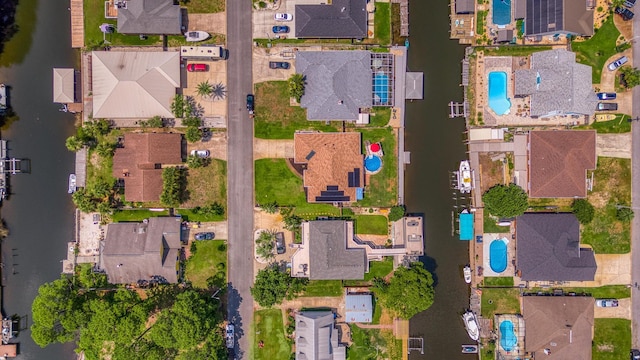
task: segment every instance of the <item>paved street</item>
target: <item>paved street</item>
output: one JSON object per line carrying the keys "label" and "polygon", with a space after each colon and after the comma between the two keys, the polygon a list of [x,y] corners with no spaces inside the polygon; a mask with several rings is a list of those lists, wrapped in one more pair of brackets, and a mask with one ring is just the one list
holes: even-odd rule
{"label": "paved street", "polygon": [[253,134],[253,124],[246,110],[246,95],[252,92],[252,38],[251,17],[252,2],[249,0],[227,1],[227,43],[230,54],[227,63],[228,99],[228,233],[228,279],[229,283],[228,294],[228,319],[235,324],[236,340],[235,359],[249,359],[250,336],[248,332],[252,321],[253,303],[249,290],[253,280],[252,234],[253,230],[253,175],[254,171],[252,154]]}
{"label": "paved street", "polygon": [[[640,215],[638,209],[640,209],[640,187],[634,186],[637,179],[640,179],[640,124],[635,120],[632,125],[632,207],[636,210],[636,215],[632,222],[631,234],[632,238],[631,243],[632,258],[631,262],[632,266],[632,274],[631,278],[634,285],[640,282]],[[632,322],[632,347],[637,349],[640,345],[640,331],[638,320],[640,313],[640,289],[636,286],[632,288],[632,304],[631,308]],[[640,88],[636,86],[633,90],[633,107],[632,116],[636,119],[640,114],[640,106],[635,104],[640,104]],[[640,16],[635,16],[633,22],[633,33],[635,39],[640,35]],[[640,41],[633,41],[632,49],[634,54],[640,54]],[[637,67],[639,65],[634,62],[633,66]]]}

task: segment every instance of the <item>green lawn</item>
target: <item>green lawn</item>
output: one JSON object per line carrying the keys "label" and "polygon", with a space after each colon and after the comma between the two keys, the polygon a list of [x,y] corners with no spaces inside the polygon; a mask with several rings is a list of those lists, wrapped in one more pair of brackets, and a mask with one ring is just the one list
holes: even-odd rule
{"label": "green lawn", "polygon": [[572,42],[571,48],[576,54],[576,58],[578,62],[588,65],[592,67],[592,82],[599,85],[602,70],[607,60],[612,56],[616,54],[616,42],[620,34],[613,21],[613,16],[610,16],[595,33],[592,37],[585,41],[581,42]]}
{"label": "green lawn", "polygon": [[225,0],[182,0],[180,4],[187,8],[188,13],[214,13],[221,12],[225,11]]}
{"label": "green lawn", "polygon": [[481,344],[481,348],[480,349],[481,355],[480,359],[483,360],[491,360],[495,359],[495,342],[488,342],[485,344]]}
{"label": "green lawn", "polygon": [[207,279],[214,277],[216,278],[215,285],[222,288],[226,283],[227,246],[225,240],[209,240],[207,241],[199,241],[195,242],[196,246],[196,252],[190,256],[186,263],[185,274],[185,278],[191,282],[193,286],[201,288],[207,288]]}
{"label": "green lawn", "polygon": [[519,289],[509,288],[482,288],[481,307],[481,312],[483,317],[492,319],[495,314],[517,314],[521,313],[520,309],[519,298],[520,294]]}
{"label": "green lawn", "polygon": [[377,277],[380,278],[384,278],[393,271],[393,257],[386,257],[383,261],[370,261],[369,273],[365,273],[364,280],[366,281],[370,281]]}
{"label": "green lawn", "polygon": [[374,28],[374,35],[377,41],[376,42],[382,45],[389,45],[391,40],[391,27],[390,2],[376,2],[375,5]]}
{"label": "green lawn", "polygon": [[510,227],[506,226],[499,226],[496,224],[496,220],[490,216],[486,211],[483,220],[483,232],[486,233],[509,233],[510,231]]}
{"label": "green lawn", "polygon": [[307,285],[305,290],[302,296],[307,297],[338,297],[343,295],[343,291],[342,282],[339,280],[310,280]]}
{"label": "green lawn", "polygon": [[488,14],[488,11],[484,11],[480,10],[481,11],[477,11],[477,15],[476,34],[479,36],[484,35],[485,33],[486,18]]}
{"label": "green lawn", "polygon": [[597,131],[597,133],[626,133],[631,131],[631,124],[628,120],[630,117],[627,115],[621,114],[617,114],[615,120],[605,121],[597,121],[587,126],[582,126],[578,128],[583,129],[593,129]]}
{"label": "green lawn", "polygon": [[227,165],[226,161],[211,158],[211,162],[206,166],[198,168],[188,169],[187,176],[187,188],[188,200],[181,205],[186,208],[192,208],[198,206],[208,206],[215,202],[226,205],[227,199],[226,187],[227,169]]}
{"label": "green lawn", "polygon": [[368,206],[385,207],[389,207],[397,204],[397,193],[398,181],[397,174],[398,170],[397,165],[397,152],[395,135],[392,128],[386,127],[387,128],[369,129],[358,129],[362,133],[363,151],[365,141],[376,142],[381,142],[384,155],[382,158],[382,168],[380,172],[369,177],[369,182],[365,185],[364,199],[357,202],[357,206],[370,207]]}
{"label": "green lawn", "polygon": [[[631,295],[631,289],[624,285],[606,285],[608,286],[594,287],[566,287],[562,288],[565,293],[588,294],[596,298],[614,298],[618,299],[625,298],[629,298]],[[552,289],[533,288],[529,289],[533,292],[552,292]]]}
{"label": "green lawn", "polygon": [[388,226],[388,222],[386,217],[381,215],[355,215],[355,230],[356,234],[367,234],[384,235],[388,235],[389,231]]}
{"label": "green lawn", "polygon": [[388,330],[384,335],[379,329],[361,329],[354,325],[349,327],[351,328],[351,337],[353,342],[347,352],[347,359],[354,360],[377,359],[389,359],[396,360],[402,358],[401,345],[400,340],[395,340]]}
{"label": "green lawn", "polygon": [[[85,0],[83,6],[84,16],[85,46],[97,45],[103,41],[103,34],[99,28],[101,24],[105,23],[114,25],[117,29],[117,19],[106,19],[104,16],[105,0]],[[138,35],[124,35],[116,32],[112,34],[106,34],[106,40],[113,45],[161,45],[161,40],[160,36],[148,36],[146,40],[141,40]]]}
{"label": "green lawn", "polygon": [[616,218],[617,204],[628,205],[631,201],[631,163],[629,159],[599,157],[594,176],[594,187],[592,192],[588,194],[588,200],[595,208],[595,217],[591,223],[581,226],[581,241],[592,246],[596,253],[606,253],[621,254],[630,252],[630,224],[621,221]]}
{"label": "green lawn", "polygon": [[[254,359],[259,360],[289,360],[291,352],[291,346],[285,335],[282,314],[281,310],[277,309],[267,309],[254,312],[254,320],[255,336],[253,346]],[[264,346],[261,349],[258,345],[261,340]]]}
{"label": "green lawn", "polygon": [[174,213],[181,215],[185,221],[194,222],[204,222],[223,221],[226,219],[226,215],[216,215],[198,214],[194,213],[192,209],[176,209]]}
{"label": "green lawn", "polygon": [[385,107],[375,107],[373,115],[370,118],[370,123],[368,127],[386,127],[389,122],[391,114],[391,108]]}
{"label": "green lawn", "polygon": [[592,344],[592,356],[593,360],[616,360],[628,358],[629,351],[631,347],[631,324],[630,320],[622,319],[602,319],[596,318],[594,321],[594,338]]}
{"label": "green lawn", "polygon": [[288,83],[285,81],[270,81],[256,84],[254,130],[255,128],[255,137],[269,139],[293,139],[296,130],[317,130],[326,132],[339,131],[342,122],[333,122],[329,125],[325,125],[325,121],[308,121],[306,118],[306,110],[298,106],[291,106],[288,90]]}
{"label": "green lawn", "polygon": [[110,216],[113,222],[139,222],[145,219],[152,218],[150,217],[168,216],[168,210],[160,211],[151,211],[147,209],[142,209],[138,210],[120,210],[115,212]]}
{"label": "green lawn", "polygon": [[514,286],[514,282],[513,277],[484,277],[484,286],[489,287],[512,287]]}

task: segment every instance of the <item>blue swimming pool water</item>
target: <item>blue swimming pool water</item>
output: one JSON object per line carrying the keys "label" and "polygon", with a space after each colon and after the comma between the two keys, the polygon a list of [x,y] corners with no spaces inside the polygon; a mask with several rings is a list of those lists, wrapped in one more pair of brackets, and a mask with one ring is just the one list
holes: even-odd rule
{"label": "blue swimming pool water", "polygon": [[501,273],[506,270],[507,264],[507,246],[506,242],[501,239],[499,240],[494,240],[490,245],[490,268],[496,273]]}
{"label": "blue swimming pool water", "polygon": [[378,156],[374,155],[370,155],[365,158],[365,162],[364,166],[367,171],[374,172],[379,170],[381,166],[381,160]]}
{"label": "blue swimming pool water", "polygon": [[517,339],[516,335],[514,331],[514,327],[513,323],[509,320],[504,320],[500,325],[500,338],[501,336],[500,343],[501,347],[506,351],[511,351],[517,343]]}
{"label": "blue swimming pool water", "polygon": [[389,79],[387,75],[378,73],[378,74],[374,75],[374,94],[378,96],[380,104],[388,104],[388,96],[389,90],[388,85]]}
{"label": "blue swimming pool water", "polygon": [[508,25],[511,21],[511,0],[493,0],[493,9],[492,7],[493,13],[493,23],[496,25]]}
{"label": "blue swimming pool water", "polygon": [[494,112],[498,115],[508,114],[511,107],[511,103],[507,96],[507,76],[506,72],[490,72],[488,76],[488,91],[489,105]]}

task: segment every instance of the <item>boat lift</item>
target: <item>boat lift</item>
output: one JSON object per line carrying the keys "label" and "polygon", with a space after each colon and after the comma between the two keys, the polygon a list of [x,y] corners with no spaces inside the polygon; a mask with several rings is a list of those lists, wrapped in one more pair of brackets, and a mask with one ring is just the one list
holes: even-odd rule
{"label": "boat lift", "polygon": [[410,355],[411,351],[415,351],[414,350],[420,351],[420,354],[423,355],[424,353],[424,338],[420,337],[409,337],[408,340],[408,352]]}

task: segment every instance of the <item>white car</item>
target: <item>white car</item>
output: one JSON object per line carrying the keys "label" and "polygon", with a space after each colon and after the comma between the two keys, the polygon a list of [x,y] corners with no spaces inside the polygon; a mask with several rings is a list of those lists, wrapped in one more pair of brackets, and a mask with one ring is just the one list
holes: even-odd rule
{"label": "white car", "polygon": [[206,158],[210,156],[210,151],[208,150],[192,150],[190,154],[193,156],[201,157],[202,158]]}
{"label": "white car", "polygon": [[276,13],[274,16],[275,21],[292,21],[293,17],[292,14],[286,13]]}
{"label": "white car", "polygon": [[621,66],[628,62],[628,58],[625,56],[623,56],[608,65],[608,69],[611,71],[613,71],[617,69]]}
{"label": "white car", "polygon": [[233,324],[227,324],[226,326],[225,337],[226,347],[231,349],[235,347],[234,326]]}
{"label": "white car", "polygon": [[618,307],[618,300],[616,299],[597,299],[596,302],[596,306],[601,307]]}

